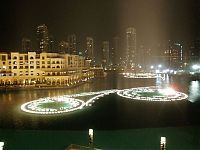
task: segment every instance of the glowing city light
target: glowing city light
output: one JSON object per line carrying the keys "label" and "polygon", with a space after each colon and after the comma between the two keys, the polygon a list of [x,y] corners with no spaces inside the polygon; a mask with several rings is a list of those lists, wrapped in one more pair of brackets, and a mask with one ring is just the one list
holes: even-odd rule
{"label": "glowing city light", "polygon": [[141,87],[139,88],[135,88],[122,90],[117,92],[118,95],[122,97],[134,100],[152,101],[174,101],[183,100],[187,98],[188,96],[186,94],[172,90],[173,89],[160,89],[157,87]]}
{"label": "glowing city light", "polygon": [[160,144],[160,149],[162,150],[166,150],[166,137],[161,137]]}
{"label": "glowing city light", "polygon": [[[138,88],[134,88],[119,90],[114,89],[94,92],[87,92],[76,94],[59,96],[55,97],[51,97],[41,98],[37,100],[31,101],[26,103],[21,106],[21,110],[25,112],[37,114],[57,114],[69,112],[78,110],[83,108],[84,107],[91,106],[95,101],[100,99],[100,98],[110,94],[113,93],[117,93],[119,96],[133,100],[154,101],[170,101],[183,100],[187,98],[188,97],[185,93],[178,92],[170,88],[165,89],[161,89],[157,87],[140,87]],[[86,97],[89,96],[94,96],[84,101],[79,99],[79,97]]]}
{"label": "glowing city light", "polygon": [[160,77],[156,74],[152,73],[122,73],[122,75],[126,78],[155,78]]}
{"label": "glowing city light", "polygon": [[52,97],[42,98],[38,100],[31,101],[26,103],[21,106],[21,110],[22,110],[25,112],[37,114],[56,114],[60,113],[69,112],[81,109],[85,104],[85,102],[81,100],[67,97],[65,96],[61,96],[57,97]]}
{"label": "glowing city light", "polygon": [[3,150],[4,142],[0,142],[0,150]]}
{"label": "glowing city light", "polygon": [[195,70],[200,69],[200,66],[198,65],[194,65],[191,67]]}

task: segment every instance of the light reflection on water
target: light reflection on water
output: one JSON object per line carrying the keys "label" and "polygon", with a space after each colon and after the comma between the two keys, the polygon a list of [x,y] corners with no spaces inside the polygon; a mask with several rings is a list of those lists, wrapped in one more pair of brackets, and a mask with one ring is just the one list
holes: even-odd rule
{"label": "light reflection on water", "polygon": [[[45,97],[49,97],[79,93],[88,92],[98,91],[112,89],[122,89],[138,87],[153,86],[161,86],[159,87],[173,86],[177,88],[175,90],[188,94],[189,96],[188,100],[191,102],[197,102],[200,98],[200,85],[199,81],[189,81],[185,79],[178,79],[180,78],[174,79],[167,75],[166,74],[164,79],[160,78],[156,80],[152,79],[148,80],[149,79],[131,79],[125,80],[124,78],[116,77],[116,76],[105,79],[98,79],[92,82],[84,84],[78,87],[71,89],[62,89],[36,90],[16,91],[8,92],[0,94],[0,122],[5,122],[9,124],[12,122],[16,128],[23,128],[24,125],[29,126],[33,128],[37,128],[41,122],[49,123],[45,119],[37,116],[26,116],[20,111],[20,107],[23,103],[41,98]],[[118,107],[123,107],[123,102],[118,102],[121,104],[116,104],[116,111],[118,111]],[[60,121],[60,122],[61,125],[64,122]],[[56,122],[58,120],[60,119],[56,118]],[[131,112],[133,110],[130,108]]]}
{"label": "light reflection on water", "polygon": [[192,102],[195,102],[199,100],[200,98],[200,85],[199,81],[191,81],[189,87],[189,96],[188,100]]}

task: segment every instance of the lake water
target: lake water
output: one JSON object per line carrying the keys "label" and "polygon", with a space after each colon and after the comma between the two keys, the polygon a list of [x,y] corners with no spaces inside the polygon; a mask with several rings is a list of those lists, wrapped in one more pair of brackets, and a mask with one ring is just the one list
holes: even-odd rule
{"label": "lake water", "polygon": [[[2,139],[8,141],[8,145],[13,142],[10,138],[18,136],[24,138],[29,142],[26,136],[30,134],[32,138],[36,140],[39,136],[31,135],[35,133],[42,136],[52,134],[57,136],[61,135],[61,139],[65,137],[67,139],[66,144],[72,143],[81,144],[85,144],[81,138],[87,134],[86,131],[90,128],[95,129],[103,137],[97,137],[101,139],[99,146],[103,148],[102,140],[105,143],[103,136],[106,136],[106,132],[116,137],[118,132],[122,135],[131,131],[130,135],[134,140],[134,134],[136,131],[138,135],[140,131],[144,135],[152,131],[152,132],[156,130],[155,136],[161,135],[159,131],[164,130],[166,134],[167,127],[174,127],[169,132],[176,129],[178,130],[187,127],[194,133],[199,130],[200,120],[199,118],[200,114],[200,81],[191,81],[187,78],[177,77],[170,78],[166,76],[165,80],[143,79],[126,79],[119,75],[111,74],[107,78],[97,79],[92,82],[81,85],[72,89],[52,89],[36,90],[14,91],[0,93],[0,141]],[[85,108],[79,111],[57,115],[45,116],[30,114],[21,111],[20,107],[23,103],[40,98],[85,92],[98,91],[109,89],[122,89],[136,87],[144,87],[146,86],[162,86],[164,87],[169,86],[178,91],[183,92],[189,95],[188,100],[186,100],[175,102],[149,102],[133,101],[120,97],[115,94],[108,95],[95,102],[92,107]],[[197,140],[194,146],[198,147],[200,142],[199,134],[191,135],[187,138],[192,138],[196,136],[195,140]],[[77,139],[72,137],[79,134],[80,136],[80,140]],[[59,132],[65,133],[69,135],[66,137]],[[50,147],[46,149],[55,149],[57,148]],[[130,149],[134,147],[134,143],[133,145],[129,147]],[[125,137],[127,144],[130,143]],[[111,144],[115,150],[114,143]],[[137,147],[142,146],[141,142]],[[24,144],[21,142],[22,149]],[[56,133],[50,133],[56,130]],[[120,148],[123,149],[123,143]],[[72,136],[71,141],[69,137],[69,136]],[[113,142],[117,142],[117,140],[113,140]],[[152,148],[159,146],[159,142],[158,145]],[[175,136],[172,138],[175,140]],[[73,142],[72,139],[76,139]],[[41,147],[37,147],[38,150]]]}

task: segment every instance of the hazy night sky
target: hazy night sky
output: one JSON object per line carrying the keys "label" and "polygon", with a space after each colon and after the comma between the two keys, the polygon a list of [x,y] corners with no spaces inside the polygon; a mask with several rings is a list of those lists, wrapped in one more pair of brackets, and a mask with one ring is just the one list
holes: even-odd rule
{"label": "hazy night sky", "polygon": [[103,40],[111,40],[113,36],[118,35],[124,36],[126,28],[132,26],[136,28],[137,32],[137,45],[143,44],[148,46],[153,43],[162,42],[171,39],[182,41],[189,41],[195,38],[199,30],[199,13],[200,5],[198,0],[58,0],[54,1],[46,0],[4,0],[4,4],[1,0],[0,9],[0,15],[1,19],[0,28],[0,48],[4,50],[11,49],[19,49],[21,46],[21,41],[22,37],[29,37],[34,44],[36,41],[35,37],[36,31],[36,27],[41,24],[46,24],[50,33],[54,36],[55,40],[58,41],[65,39],[68,34],[76,33],[81,42],[87,35],[95,37],[95,42],[100,42]]}

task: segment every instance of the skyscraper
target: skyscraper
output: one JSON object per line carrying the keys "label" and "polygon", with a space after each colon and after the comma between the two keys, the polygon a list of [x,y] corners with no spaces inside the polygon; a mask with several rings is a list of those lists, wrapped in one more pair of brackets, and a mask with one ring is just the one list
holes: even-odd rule
{"label": "skyscraper", "polygon": [[126,56],[127,68],[130,68],[128,69],[135,67],[136,67],[137,63],[136,65],[137,61],[136,63],[136,29],[132,27],[128,28],[127,27],[126,34]]}
{"label": "skyscraper", "polygon": [[49,38],[49,52],[57,52],[55,46],[55,41],[53,35],[50,35]]}
{"label": "skyscraper", "polygon": [[110,60],[109,62],[109,41],[103,41],[102,46],[102,54],[103,52],[102,59],[102,64],[104,68],[108,68]]}
{"label": "skyscraper", "polygon": [[61,41],[59,44],[59,52],[62,53],[69,53],[67,54],[71,53],[69,51],[69,43],[66,41]]}
{"label": "skyscraper", "polygon": [[37,27],[37,34],[38,48],[37,52],[48,52],[49,48],[49,38],[47,26],[44,24],[40,25]]}
{"label": "skyscraper", "polygon": [[122,63],[120,61],[123,56],[123,55],[120,51],[121,48],[120,45],[121,47],[120,42],[120,38],[117,36],[113,38],[112,48],[110,53],[110,57],[112,65],[115,66],[120,63]]}
{"label": "skyscraper", "polygon": [[92,37],[86,37],[86,59],[93,61],[94,61],[94,42]]}
{"label": "skyscraper", "polygon": [[72,34],[68,36],[69,48],[70,54],[77,54],[77,42],[76,35],[74,34]]}
{"label": "skyscraper", "polygon": [[22,47],[21,52],[23,53],[30,52],[32,48],[32,44],[30,39],[28,38],[23,38],[22,41]]}
{"label": "skyscraper", "polygon": [[189,52],[189,63],[193,63],[194,64],[199,62],[200,60],[200,39],[194,39],[196,40],[192,41]]}
{"label": "skyscraper", "polygon": [[169,49],[165,51],[165,54],[168,58],[168,67],[171,69],[179,69],[183,67],[183,46],[179,43],[174,42],[170,41],[169,42]]}

